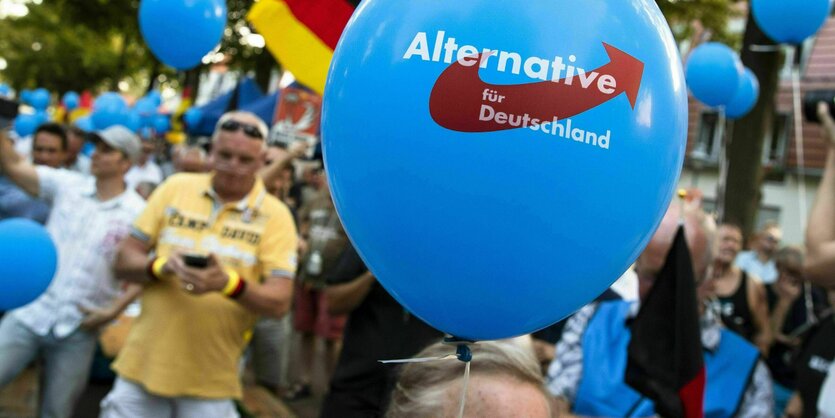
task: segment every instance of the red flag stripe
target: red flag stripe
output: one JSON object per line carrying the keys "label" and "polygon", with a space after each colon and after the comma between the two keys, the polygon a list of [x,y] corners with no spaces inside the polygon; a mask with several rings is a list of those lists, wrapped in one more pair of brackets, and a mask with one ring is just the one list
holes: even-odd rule
{"label": "red flag stripe", "polygon": [[297,19],[306,26],[327,45],[334,50],[344,28],[354,11],[354,5],[345,0],[280,0],[285,2]]}
{"label": "red flag stripe", "polygon": [[684,414],[684,418],[704,418],[704,410],[703,406],[704,400],[704,392],[706,376],[704,366],[693,379],[685,384],[679,391],[679,397],[682,402]]}

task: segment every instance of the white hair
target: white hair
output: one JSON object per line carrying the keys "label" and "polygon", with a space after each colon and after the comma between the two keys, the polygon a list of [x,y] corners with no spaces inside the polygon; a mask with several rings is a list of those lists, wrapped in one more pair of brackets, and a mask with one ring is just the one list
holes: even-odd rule
{"label": "white hair", "polygon": [[252,112],[236,110],[237,111],[231,111],[226,113],[221,116],[215,126],[212,138],[212,142],[215,142],[219,134],[221,125],[230,119],[234,119],[237,117],[243,117],[252,119],[252,122],[260,132],[265,146],[268,138],[269,129],[266,123],[258,116]]}

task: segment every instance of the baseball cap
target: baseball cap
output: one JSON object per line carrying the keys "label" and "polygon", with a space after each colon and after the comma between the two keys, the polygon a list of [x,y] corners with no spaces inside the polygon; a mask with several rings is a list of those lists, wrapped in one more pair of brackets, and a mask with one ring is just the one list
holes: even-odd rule
{"label": "baseball cap", "polygon": [[135,163],[140,157],[142,153],[141,141],[138,136],[128,129],[120,125],[116,125],[102,130],[90,133],[91,141],[102,141],[111,147],[124,153],[131,162]]}

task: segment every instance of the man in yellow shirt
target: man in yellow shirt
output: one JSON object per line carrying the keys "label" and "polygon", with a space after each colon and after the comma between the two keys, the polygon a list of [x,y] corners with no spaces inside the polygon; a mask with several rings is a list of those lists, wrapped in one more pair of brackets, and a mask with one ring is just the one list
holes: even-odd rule
{"label": "man in yellow shirt", "polygon": [[244,112],[229,112],[219,119],[212,142],[212,172],[205,174],[184,173],[172,176],[153,193],[146,209],[135,222],[132,234],[121,243],[115,267],[122,277],[145,285],[142,298],[142,309],[113,367],[119,376],[112,391],[102,403],[102,418],[237,417],[232,399],[239,399],[242,395],[237,366],[249,333],[258,315],[281,318],[289,308],[293,286],[291,281],[296,269],[296,231],[290,211],[266,190],[257,173],[263,162],[267,127],[257,116]]}

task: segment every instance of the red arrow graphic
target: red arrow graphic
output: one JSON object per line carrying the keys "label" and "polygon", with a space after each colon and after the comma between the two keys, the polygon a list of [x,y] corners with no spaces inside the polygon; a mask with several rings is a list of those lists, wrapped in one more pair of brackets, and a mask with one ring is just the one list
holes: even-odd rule
{"label": "red arrow graphic", "polygon": [[[625,92],[633,109],[640,89],[644,64],[630,55],[610,45],[603,43],[610,59],[609,63],[586,74],[588,78],[595,72],[599,74],[585,89],[581,84],[579,76],[575,75],[570,84],[566,84],[566,77],[557,82],[547,81],[515,85],[496,85],[483,82],[479,75],[479,65],[466,66],[456,61],[441,74],[432,90],[430,98],[430,113],[435,122],[448,129],[463,132],[485,132],[515,129],[523,126],[498,122],[493,118],[481,121],[480,116],[486,115],[482,105],[487,105],[495,112],[494,116],[500,112],[518,117],[528,114],[528,120],[537,119],[542,122],[568,118],[596,107]],[[617,85],[598,89],[598,83],[605,74],[613,77]],[[488,91],[496,91],[494,97],[505,96],[499,101],[490,101],[485,98]],[[481,63],[480,56],[468,58]],[[611,90],[609,94],[601,90]]]}

